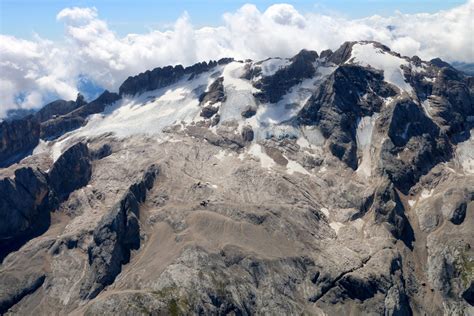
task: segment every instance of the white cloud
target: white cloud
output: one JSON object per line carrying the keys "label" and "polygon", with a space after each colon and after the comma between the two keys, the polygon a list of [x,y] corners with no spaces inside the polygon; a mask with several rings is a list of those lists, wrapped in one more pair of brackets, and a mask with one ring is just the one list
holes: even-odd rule
{"label": "white cloud", "polygon": [[89,8],[84,8],[74,7],[72,8],[67,8],[62,10],[57,14],[56,19],[58,20],[62,20],[67,21],[70,23],[93,20],[97,17],[97,10],[95,7]]}
{"label": "white cloud", "polygon": [[39,107],[54,97],[74,99],[81,73],[102,87],[116,91],[121,83],[129,76],[159,66],[179,63],[187,65],[200,61],[225,57],[263,59],[272,56],[289,57],[304,48],[320,51],[327,48],[335,49],[346,40],[375,40],[383,43],[404,55],[418,55],[424,59],[439,57],[449,61],[474,62],[474,39],[471,33],[474,28],[474,0],[470,0],[465,4],[452,9],[431,14],[406,14],[398,13],[390,17],[373,16],[364,19],[352,20],[335,15],[325,15],[314,13],[303,14],[288,4],[275,4],[261,12],[254,5],[248,4],[234,12],[224,14],[223,26],[195,28],[186,12],[167,30],[156,30],[143,34],[130,34],[121,38],[101,19],[96,8],[67,8],[57,13],[57,20],[65,24],[65,41],[53,42],[38,37],[29,41],[5,35],[0,36],[0,117],[5,115],[7,109]]}

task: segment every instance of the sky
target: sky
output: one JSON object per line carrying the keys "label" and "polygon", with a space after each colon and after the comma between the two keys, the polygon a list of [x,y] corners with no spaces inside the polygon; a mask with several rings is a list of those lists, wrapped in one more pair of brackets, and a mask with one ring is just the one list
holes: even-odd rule
{"label": "sky", "polygon": [[288,1],[284,3],[269,1],[255,1],[251,2],[222,0],[216,1],[189,0],[181,1],[123,0],[81,1],[29,0],[0,0],[0,119],[11,109],[35,109],[57,98],[74,99],[78,91],[86,93],[86,98],[92,98],[91,91],[97,92],[106,89],[117,91],[120,84],[129,76],[160,66],[175,64],[189,65],[199,61],[227,57],[261,59],[274,56],[289,57],[304,48],[320,51],[327,48],[336,49],[346,40],[377,40],[406,56],[418,55],[423,59],[440,57],[448,61],[474,62],[474,1],[434,0],[408,1],[369,0],[357,1],[352,0]]}
{"label": "sky", "polygon": [[[82,0],[77,1],[65,0],[0,0],[0,9],[1,15],[0,33],[29,39],[36,33],[51,39],[59,39],[63,34],[63,29],[57,22],[55,18],[58,12],[67,7],[96,7],[102,17],[119,35],[123,36],[129,33],[140,33],[156,28],[163,28],[172,23],[186,11],[192,18],[193,24],[197,26],[218,25],[222,22],[222,15],[226,12],[233,12],[250,1],[212,0],[205,1],[199,0],[133,0],[104,0],[100,1]],[[351,18],[361,18],[373,15],[389,16],[398,11],[405,13],[432,13],[442,10],[446,10],[464,3],[464,0],[421,0],[417,1],[409,0],[324,0],[314,1],[300,0],[298,1],[285,1],[294,6],[299,12],[315,12],[331,14],[337,14]],[[264,10],[276,2],[264,0],[250,2],[256,5],[259,10]]]}

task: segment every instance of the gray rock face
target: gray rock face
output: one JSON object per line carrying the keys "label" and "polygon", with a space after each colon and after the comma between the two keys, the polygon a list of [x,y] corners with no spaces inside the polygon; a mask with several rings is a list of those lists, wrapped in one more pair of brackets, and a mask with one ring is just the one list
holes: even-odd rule
{"label": "gray rock face", "polygon": [[57,160],[48,174],[48,182],[52,192],[59,202],[66,200],[71,192],[87,184],[91,178],[92,170],[91,160],[88,148],[84,143],[78,143],[70,148],[63,154]]}
{"label": "gray rock face", "polygon": [[217,107],[209,106],[205,106],[207,107],[203,107],[201,111],[200,116],[206,118],[210,118],[215,114],[218,112],[219,108]]}
{"label": "gray rock face", "polygon": [[20,246],[25,242],[47,230],[50,224],[50,212],[56,209],[60,203],[66,200],[71,192],[87,184],[91,176],[91,167],[89,154],[86,144],[78,143],[72,147],[59,157],[48,174],[28,167],[15,170],[15,178],[5,178],[0,181],[0,215],[4,219],[0,224],[0,256],[1,260],[10,252]]}
{"label": "gray rock face", "polygon": [[[410,188],[417,182],[421,175],[426,174],[435,165],[440,162],[449,160],[452,154],[452,150],[449,142],[447,138],[433,121],[428,118],[416,104],[409,100],[402,99],[395,102],[392,106],[392,113],[384,112],[380,124],[388,127],[388,137],[382,145],[381,158],[381,168],[387,173],[391,180],[402,192],[407,193]],[[386,120],[388,114],[390,118]],[[386,111],[390,111],[389,107]],[[381,125],[380,129],[384,129]]]}
{"label": "gray rock face", "polygon": [[140,247],[140,239],[139,214],[140,204],[146,200],[146,194],[153,186],[155,178],[158,174],[158,170],[155,166],[151,166],[144,174],[142,181],[132,185],[119,202],[103,217],[94,231],[93,235],[94,241],[88,250],[90,270],[88,275],[81,287],[80,296],[84,299],[90,299],[96,297],[101,290],[106,286],[113,283],[116,276],[120,273],[122,265],[128,263],[130,259],[130,251]]}
{"label": "gray rock face", "polygon": [[262,102],[269,102],[274,103],[278,101],[290,88],[299,83],[304,79],[312,77],[315,73],[315,69],[313,64],[318,57],[318,52],[303,50],[291,59],[291,64],[279,70],[273,75],[265,77],[261,80],[255,83],[255,87],[262,91],[255,96]]}
{"label": "gray rock face", "polygon": [[46,139],[54,139],[68,132],[78,128],[84,125],[88,116],[92,114],[100,113],[104,111],[105,107],[120,99],[117,93],[112,93],[106,90],[95,100],[89,103],[83,104],[83,101],[77,100],[76,104],[80,103],[81,106],[70,112],[64,115],[47,120],[41,124],[41,138]]}
{"label": "gray rock face", "polygon": [[81,127],[85,123],[85,119],[79,116],[66,115],[58,118],[54,118],[45,122],[41,124],[41,139],[55,139],[68,132]]}
{"label": "gray rock face", "polygon": [[0,313],[4,313],[8,311],[8,309],[20,301],[23,297],[36,291],[43,283],[45,279],[45,274],[38,275],[32,274],[34,275],[29,275],[24,278],[20,280],[12,278],[13,279],[3,279],[2,282],[4,284],[8,284],[8,287],[2,287],[0,290]]}
{"label": "gray rock face", "polygon": [[63,115],[73,111],[86,103],[83,96],[80,94],[78,94],[76,101],[57,100],[47,104],[36,113],[35,116],[40,122],[44,122],[54,117]]}
{"label": "gray rock face", "polygon": [[251,106],[247,106],[242,113],[241,112],[242,117],[247,118],[253,117],[256,113],[256,108],[255,108]]}
{"label": "gray rock face", "polygon": [[337,68],[335,72],[318,88],[299,114],[300,125],[318,125],[324,137],[328,139],[331,152],[353,169],[358,168],[357,157],[356,131],[358,119],[364,116],[370,116],[380,111],[384,98],[395,96],[395,90],[383,81],[383,76],[380,72],[353,65],[344,65]]}
{"label": "gray rock face", "polygon": [[202,94],[199,98],[200,104],[203,105],[207,104],[211,105],[220,102],[224,102],[226,98],[225,95],[223,83],[224,79],[223,77],[219,77],[210,85],[207,91]]}
{"label": "gray rock face", "polygon": [[188,75],[192,78],[201,73],[209,70],[218,65],[226,64],[234,60],[230,58],[226,58],[218,61],[210,61],[209,63],[203,62],[184,68],[181,64],[173,67],[169,66],[161,68],[156,68],[151,71],[147,71],[136,76],[127,78],[124,83],[120,86],[119,91],[120,96],[127,95],[135,95],[141,92],[159,89],[174,83],[183,78],[183,76]]}
{"label": "gray rock face", "polygon": [[[470,87],[470,77],[466,77],[460,72],[456,70],[448,64],[438,59],[431,61],[426,73],[410,73],[406,72],[405,76],[415,90],[419,99],[430,107],[429,115],[433,117],[433,121],[435,121],[454,143],[464,139],[469,134],[469,130],[473,128],[474,122],[470,119],[474,114],[474,110],[472,106],[474,99],[472,87]],[[432,78],[432,82],[424,79],[427,74]]]}
{"label": "gray rock face", "polygon": [[31,152],[34,147],[38,144],[39,140],[40,126],[33,116],[28,116],[28,117],[18,120],[0,122],[0,167],[5,167],[19,160]]}
{"label": "gray rock face", "polygon": [[22,168],[15,171],[15,176],[13,179],[7,178],[0,180],[0,216],[2,220],[0,223],[0,257],[3,261],[4,256],[14,247],[15,241],[19,241],[34,235],[46,229],[49,225],[49,211],[47,202],[47,198],[49,190],[47,183],[46,177],[41,171],[30,168]]}
{"label": "gray rock face", "polygon": [[254,134],[253,129],[249,126],[244,126],[241,133],[243,140],[247,142],[251,142],[254,138]]}
{"label": "gray rock face", "polygon": [[396,191],[393,185],[388,179],[384,179],[376,191],[372,207],[374,212],[374,223],[387,225],[388,229],[394,237],[403,241],[408,248],[413,248],[413,231],[407,218],[406,217],[404,207],[397,192]]}

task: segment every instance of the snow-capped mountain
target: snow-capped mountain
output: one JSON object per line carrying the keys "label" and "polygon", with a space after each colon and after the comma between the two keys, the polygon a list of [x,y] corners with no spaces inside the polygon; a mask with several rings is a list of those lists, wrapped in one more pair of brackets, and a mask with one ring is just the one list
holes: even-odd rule
{"label": "snow-capped mountain", "polygon": [[0,313],[96,314],[303,314],[332,315],[345,314],[404,315],[473,313],[474,204],[474,79],[438,59],[423,61],[417,57],[403,57],[378,42],[346,42],[335,52],[302,51],[291,58],[269,58],[262,61],[223,59],[184,67],[180,65],[159,68],[127,78],[116,93],[107,91],[88,104],[80,94],[76,101],[57,100],[27,118],[0,123],[0,215],[4,220],[0,222]]}

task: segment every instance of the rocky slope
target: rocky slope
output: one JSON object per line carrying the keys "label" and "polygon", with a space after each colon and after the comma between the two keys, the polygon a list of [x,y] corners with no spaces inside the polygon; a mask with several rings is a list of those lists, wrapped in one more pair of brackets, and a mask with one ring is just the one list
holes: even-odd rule
{"label": "rocky slope", "polygon": [[302,51],[292,58],[272,58],[262,61],[224,59],[187,67],[178,66],[158,68],[127,79],[116,94],[107,91],[91,102],[49,106],[40,120],[30,119],[37,133],[19,134],[27,119],[2,125],[0,215],[7,220],[0,223],[0,313],[24,315],[36,314],[211,315],[283,315],[468,315],[474,313],[474,137],[474,80],[439,59],[427,61],[402,56],[375,42],[347,42],[336,51]]}

